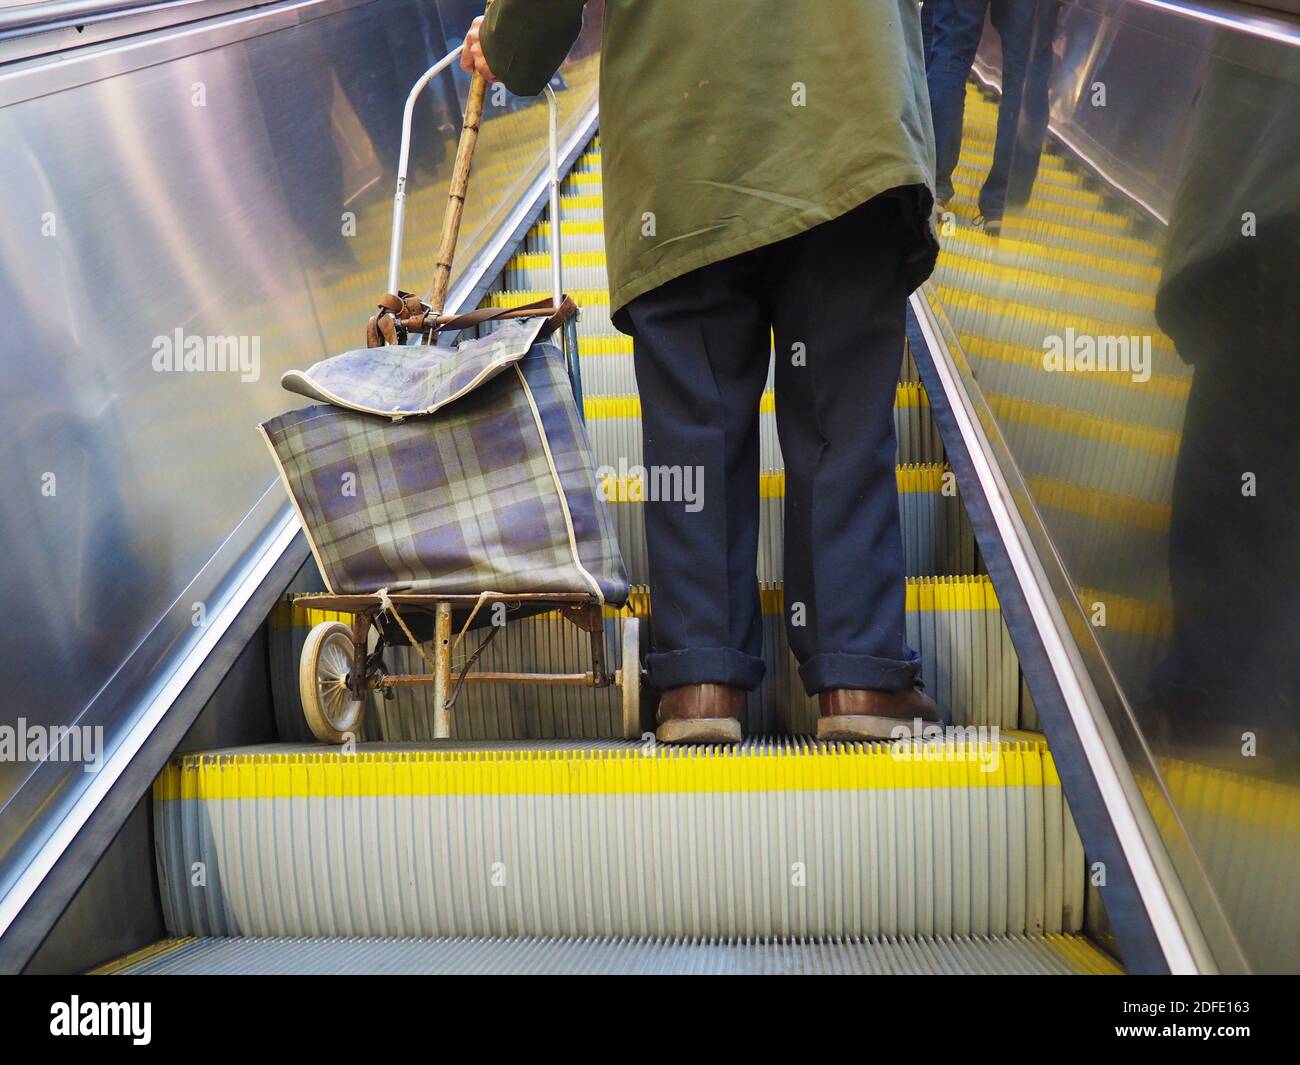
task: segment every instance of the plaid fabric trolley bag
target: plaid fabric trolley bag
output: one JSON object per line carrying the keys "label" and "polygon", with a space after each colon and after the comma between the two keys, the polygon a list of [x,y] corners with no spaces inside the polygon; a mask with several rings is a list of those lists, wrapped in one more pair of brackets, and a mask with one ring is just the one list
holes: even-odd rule
{"label": "plaid fabric trolley bag", "polygon": [[[337,743],[356,736],[370,696],[407,683],[434,686],[435,737],[449,736],[451,706],[467,679],[621,687],[624,734],[639,736],[639,627],[635,618],[622,619],[621,669],[606,669],[602,608],[626,603],[629,585],[575,394],[576,345],[563,330],[577,310],[559,288],[559,239],[553,240],[556,280],[555,299],[514,309],[483,309],[456,316],[440,315],[482,104],[482,78],[472,84],[430,302],[395,290],[412,104],[426,83],[459,54],[459,48],[423,75],[408,99],[395,207],[390,289],[368,327],[369,345],[285,374],[281,385],[318,403],[279,415],[260,426],[301,522],[328,593],[297,598],[302,605],[352,614],[352,625],[326,621],[309,632],[300,665],[300,693],[307,722],[317,739]],[[519,614],[554,609],[591,635],[592,670],[580,674],[470,673],[475,661],[500,627],[494,623],[453,681],[451,659],[469,628],[488,619],[484,606],[496,602]],[[431,669],[427,675],[401,676],[386,673],[381,656],[385,643],[411,643]],[[439,333],[491,325],[491,332],[448,347],[431,344]],[[552,218],[558,219],[554,95],[551,91]],[[423,342],[404,343],[415,332]]]}

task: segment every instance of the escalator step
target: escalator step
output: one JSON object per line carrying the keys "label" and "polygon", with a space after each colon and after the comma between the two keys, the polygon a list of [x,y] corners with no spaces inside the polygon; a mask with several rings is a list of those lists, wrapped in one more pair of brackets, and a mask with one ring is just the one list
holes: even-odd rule
{"label": "escalator step", "polygon": [[754,739],[734,748],[678,748],[641,744],[446,744],[430,750],[362,745],[356,752],[275,746],[184,757],[166,769],[155,784],[153,810],[164,914],[172,935],[778,937],[1043,934],[1080,931],[1083,912],[1083,850],[1063,798],[1051,753],[1040,743],[1004,742],[980,746],[947,741],[904,755],[889,745],[821,745],[807,741]]}
{"label": "escalator step", "polygon": [[997,974],[1052,975],[1116,975],[1121,971],[1109,958],[1079,935],[900,938],[726,942],[692,939],[558,938],[214,938],[165,940],[146,951],[95,970],[101,975],[304,975],[308,974],[499,975],[920,975]]}

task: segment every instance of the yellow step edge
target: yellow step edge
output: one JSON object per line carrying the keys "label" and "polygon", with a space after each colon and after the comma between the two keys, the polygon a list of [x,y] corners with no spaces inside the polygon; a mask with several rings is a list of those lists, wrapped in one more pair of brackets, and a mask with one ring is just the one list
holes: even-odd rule
{"label": "yellow step edge", "polygon": [[1110,445],[1130,448],[1169,458],[1177,456],[1181,438],[1179,434],[1145,427],[1107,417],[1093,415],[997,393],[987,393],[986,397],[992,412],[999,420],[1012,421],[1047,431],[1064,433]]}
{"label": "yellow step edge", "polygon": [[[990,242],[1012,239],[1046,250],[1057,247],[1057,239],[1073,240],[1090,245],[1103,245],[1107,254],[1114,255],[1122,254],[1140,256],[1149,265],[1159,260],[1160,250],[1148,240],[1111,231],[1100,232],[1071,222],[1027,217],[1013,210],[1007,212],[1003,220],[1002,236],[994,238],[979,234]],[[958,218],[970,223],[979,215],[978,205],[958,197],[950,203],[949,208]]]}
{"label": "yellow step edge", "polygon": [[1057,238],[1072,239],[1085,243],[1103,244],[1107,253],[1141,256],[1149,265],[1160,260],[1161,251],[1155,244],[1140,237],[1129,236],[1115,232],[1098,232],[1089,228],[1062,221],[1028,218],[1013,212],[1008,212],[1004,219],[1003,232],[1022,240],[1030,240],[1044,247],[1053,246],[1050,242]]}
{"label": "yellow step edge", "polygon": [[[984,611],[998,611],[999,605],[994,587],[988,575],[962,575],[949,577],[906,577],[906,609],[910,612]],[[627,605],[621,608],[605,607],[605,617],[650,617],[652,609],[647,588],[636,586]],[[776,616],[784,614],[784,591],[782,582],[764,582],[759,588],[761,609],[764,615]]]}
{"label": "yellow step edge", "polygon": [[[1045,201],[1067,206],[1074,205],[1081,208],[1098,211],[1113,210],[1107,206],[1105,199],[1101,194],[1081,185],[1050,182],[1036,183],[1031,193],[1029,201],[1031,205],[1036,202],[1035,195],[1041,193]],[[983,180],[954,174],[953,181],[955,188],[966,190],[968,194],[977,196]]]}
{"label": "yellow step edge", "polygon": [[[990,147],[986,150],[978,140],[969,141],[964,139],[960,149],[958,167],[975,165],[987,172],[993,162],[993,153]],[[1081,188],[1084,180],[1068,167],[1067,162],[1057,157],[1044,153],[1040,165],[1040,172],[1070,179],[1070,184]]]}
{"label": "yellow step edge", "polygon": [[[1123,216],[1100,205],[1070,204],[1051,199],[1045,196],[1037,198],[1031,196],[1026,205],[1008,210],[1008,215],[1047,222],[1054,218],[1077,222],[1086,222],[1098,229],[1122,231],[1131,225],[1131,221]],[[978,203],[979,185],[954,177],[953,185],[960,202]]]}
{"label": "yellow step edge", "polygon": [[[148,961],[171,954],[195,942],[195,937],[176,937],[162,940],[123,956],[89,971],[87,975],[113,975]],[[159,785],[155,782],[155,795]]]}
{"label": "yellow step edge", "polygon": [[1012,266],[1023,257],[1033,255],[1065,264],[1104,270],[1110,273],[1129,276],[1156,284],[1161,276],[1161,269],[1153,265],[1133,263],[1123,259],[1108,257],[1095,253],[1053,246],[1044,246],[1016,239],[1005,234],[995,240],[976,230],[965,227],[956,227],[953,232],[943,235],[941,258],[948,253],[948,247],[955,242],[996,250],[1005,263]]}
{"label": "yellow step edge", "polygon": [[[905,609],[910,612],[999,611],[999,605],[992,582],[987,575],[961,575],[948,577],[906,577]],[[762,614],[775,616],[784,614],[784,588],[782,582],[764,582],[759,588]],[[647,612],[652,609],[647,595],[643,603]]]}
{"label": "yellow step edge", "polygon": [[[1104,637],[1104,630],[1112,629],[1127,633],[1169,639],[1173,633],[1173,609],[1162,604],[1128,597],[1087,587],[1081,586],[1076,589],[1076,595],[1080,603],[1091,618],[1098,603],[1105,606],[1105,624],[1097,628]],[[1077,611],[1068,611],[1073,621],[1078,621]]]}
{"label": "yellow step edge", "polygon": [[[1185,401],[1190,392],[1190,379],[1162,373],[1154,373],[1145,381],[1135,381],[1131,374],[1099,369],[1070,371],[1072,375],[1096,383]],[[962,343],[969,357],[993,360],[1036,370],[1043,371],[1043,349],[1011,344],[984,336],[971,335],[963,337]]]}
{"label": "yellow step edge", "polygon": [[[593,268],[606,266],[606,256],[604,252],[592,251],[563,252],[562,263],[565,268]],[[552,259],[549,253],[522,253],[511,258],[506,265],[506,270],[550,269]]]}
{"label": "yellow step edge", "polygon": [[1052,294],[1101,299],[1154,314],[1155,297],[1153,292],[1118,288],[1112,285],[1077,280],[1006,264],[998,263],[948,250],[942,254],[939,264],[940,271],[954,270],[980,278],[988,278],[1009,283],[1018,294],[1035,288],[1035,295]]}
{"label": "yellow step edge", "polygon": [[[1220,765],[1210,766],[1179,759],[1157,756],[1156,760],[1164,786],[1159,802],[1153,802],[1151,808],[1157,812],[1158,827],[1163,831],[1172,826],[1163,823],[1169,816],[1165,795],[1172,797],[1176,809],[1212,815],[1219,824],[1224,818],[1236,825],[1258,827],[1278,837],[1277,843],[1289,838],[1292,842],[1284,845],[1294,851],[1300,844],[1300,787],[1292,783],[1271,780],[1233,770]],[[1143,790],[1159,785],[1144,779]]]}
{"label": "yellow step edge", "polygon": [[[561,233],[562,237],[567,234],[576,235],[589,235],[604,234],[603,221],[593,220],[564,220],[561,224]],[[550,237],[550,221],[542,221],[535,224],[530,231],[533,235]]]}
{"label": "yellow step edge", "polygon": [[[1053,190],[1080,191],[1085,189],[1085,182],[1081,176],[1062,164],[1044,169],[1040,169],[1036,177],[1034,189],[1041,187]],[[992,154],[981,149],[969,150],[963,147],[963,154],[954,170],[954,175],[966,173],[971,174],[969,181],[983,183],[991,166]]]}
{"label": "yellow step edge", "polygon": [[435,749],[345,753],[339,750],[186,755],[166,767],[154,783],[154,801],[167,802],[183,798],[205,801],[265,799],[340,799],[461,795],[633,795],[697,793],[749,793],[994,788],[1033,786],[1050,788],[1051,752],[1032,744],[946,741],[922,750],[904,751],[887,744],[851,745],[686,748],[676,747],[439,750]]}
{"label": "yellow step edge", "polygon": [[[897,489],[902,494],[935,493],[943,490],[945,474],[951,474],[951,468],[937,464],[909,464],[896,467]],[[641,503],[644,497],[643,477],[607,475],[600,478],[599,484],[605,500],[612,504]],[[780,499],[785,497],[786,475],[784,471],[768,471],[760,474],[759,495],[761,499]]]}
{"label": "yellow step edge", "polygon": [[620,334],[601,336],[585,336],[580,334],[578,342],[579,354],[584,357],[598,356],[633,355],[633,342],[631,337],[624,334]]}
{"label": "yellow step edge", "polygon": [[560,198],[561,208],[603,210],[603,193],[583,193],[581,194],[562,194]]}
{"label": "yellow step edge", "polygon": [[1172,509],[1169,504],[1157,503],[1131,496],[1108,492],[1040,476],[1026,476],[1026,483],[1038,506],[1070,512],[1096,520],[1132,526],[1166,534],[1170,526]]}
{"label": "yellow step edge", "polygon": [[283,599],[276,604],[269,619],[270,627],[274,629],[299,627],[305,624],[310,626],[329,621],[350,622],[351,615],[338,612],[302,607],[288,599]]}
{"label": "yellow step edge", "polygon": [[1067,962],[1074,971],[1086,975],[1124,975],[1124,970],[1111,958],[1082,935],[1072,934],[1049,933],[1042,936],[1047,945]]}
{"label": "yellow step edge", "polygon": [[[640,395],[626,394],[622,395],[590,396],[584,397],[584,415],[587,420],[613,419],[624,418],[639,419],[642,415]],[[928,398],[923,385],[917,382],[901,382],[897,385],[895,406],[905,408],[928,407]],[[775,392],[769,389],[764,391],[760,399],[759,412],[767,415],[775,411]]]}
{"label": "yellow step edge", "polygon": [[947,307],[969,312],[987,314],[1000,318],[1014,320],[1062,333],[1067,325],[1073,329],[1076,336],[1112,337],[1128,336],[1151,337],[1151,347],[1172,354],[1176,353],[1172,340],[1155,326],[1154,322],[1139,323],[1104,319],[1090,315],[1064,314],[1053,309],[1010,299],[996,301],[951,285],[939,278],[934,287],[942,293],[943,304]]}
{"label": "yellow step edge", "polygon": [[[549,300],[552,294],[548,291],[534,290],[512,290],[487,293],[481,306],[511,308],[544,299]],[[576,289],[568,292],[580,308],[586,307],[609,306],[609,294],[607,289]]]}
{"label": "yellow step edge", "polygon": [[1047,738],[1043,732],[1025,729],[1012,729],[1002,728],[999,733],[999,737],[1008,742],[1017,742],[1029,744],[1046,750],[1048,746]]}

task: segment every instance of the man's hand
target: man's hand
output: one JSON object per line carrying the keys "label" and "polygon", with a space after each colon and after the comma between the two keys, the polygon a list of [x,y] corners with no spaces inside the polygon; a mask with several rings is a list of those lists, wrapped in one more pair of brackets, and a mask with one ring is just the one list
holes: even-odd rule
{"label": "man's hand", "polygon": [[483,21],[483,16],[479,16],[473,20],[465,38],[460,62],[463,69],[468,72],[481,74],[487,82],[494,83],[498,80],[489,67],[482,50],[480,39],[480,28]]}

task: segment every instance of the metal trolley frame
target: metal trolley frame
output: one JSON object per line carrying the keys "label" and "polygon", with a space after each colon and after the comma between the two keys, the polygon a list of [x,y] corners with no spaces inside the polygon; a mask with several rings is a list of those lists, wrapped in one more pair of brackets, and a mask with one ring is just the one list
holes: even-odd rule
{"label": "metal trolley frame", "polygon": [[[591,593],[482,593],[478,595],[399,594],[385,591],[370,595],[322,593],[295,596],[296,606],[351,615],[351,625],[327,620],[311,628],[300,657],[299,687],[304,713],[314,735],[323,742],[339,743],[358,738],[369,697],[377,691],[390,698],[401,687],[427,685],[433,686],[435,739],[449,738],[454,704],[465,684],[486,682],[621,688],[621,731],[626,738],[640,737],[640,624],[635,616],[620,619],[621,669],[608,669],[602,605]],[[511,608],[553,609],[589,636],[592,668],[581,673],[475,672],[472,667],[502,626],[495,624],[453,677],[453,657],[479,610],[495,603]],[[404,114],[389,263],[389,292],[398,292],[407,172],[415,101],[430,81],[460,57],[459,47],[421,75],[408,94]],[[558,104],[553,90],[547,85],[550,178],[549,200],[554,307],[563,301],[558,165]],[[456,191],[456,176],[468,180],[468,164],[461,157],[473,151],[484,88],[475,74],[455,170],[448,220],[453,247],[465,188]],[[426,674],[388,674],[383,667],[383,619],[390,616],[430,668]],[[565,361],[576,396],[581,398],[576,339],[571,318],[561,335]],[[402,610],[434,615],[431,653],[417,640],[402,617]],[[452,634],[453,611],[467,608],[470,614],[458,634]],[[435,291],[435,309],[441,312],[440,295]]]}

